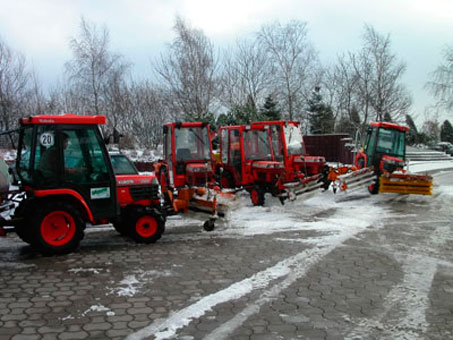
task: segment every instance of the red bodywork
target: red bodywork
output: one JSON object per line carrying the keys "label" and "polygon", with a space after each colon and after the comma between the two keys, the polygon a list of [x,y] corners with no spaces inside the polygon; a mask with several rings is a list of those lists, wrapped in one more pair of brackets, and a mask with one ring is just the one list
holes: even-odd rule
{"label": "red bodywork", "polygon": [[116,175],[117,189],[117,199],[120,206],[122,208],[132,205],[140,205],[144,206],[155,205],[160,205],[158,193],[152,192],[151,185],[154,184],[158,184],[156,177],[149,175]]}
{"label": "red bodywork", "polygon": [[[263,122],[254,122],[247,126],[230,126],[220,128],[221,140],[221,159],[220,163],[224,170],[232,174],[235,186],[247,186],[262,182],[275,185],[276,184],[282,188],[279,184],[297,181],[303,181],[306,177],[320,174],[324,170],[326,162],[324,157],[320,156],[305,156],[305,149],[299,128],[299,123],[294,121],[267,121]],[[265,156],[266,160],[261,159],[255,160],[248,159],[246,155],[247,145],[244,136],[245,131],[264,131],[266,136],[269,154]],[[297,147],[293,149],[294,143],[291,146],[287,145],[287,139],[285,135],[285,129],[293,129],[293,133],[298,135],[295,140]],[[233,140],[233,133],[239,133],[240,136],[237,141]],[[257,148],[265,148],[264,141],[261,145],[257,143],[253,146]],[[237,156],[234,155],[234,147],[237,151]],[[235,159],[241,160],[235,165]],[[225,179],[222,184],[228,185]],[[233,145],[237,142],[237,146]]]}
{"label": "red bodywork", "polygon": [[267,130],[260,126],[254,124],[247,126],[243,125],[222,127],[219,129],[220,133],[220,162],[219,166],[224,170],[220,180],[223,187],[233,187],[242,186],[246,188],[250,188],[255,185],[265,185],[276,186],[280,178],[285,175],[283,160],[276,157],[272,151],[271,140]]}
{"label": "red bodywork", "polygon": [[[214,162],[211,141],[211,134],[209,125],[201,122],[176,122],[164,124],[164,156],[162,160],[155,164],[155,170],[160,183],[165,202],[167,213],[172,214],[194,210],[210,213],[213,217],[217,216],[218,208],[216,196],[218,192],[214,177]],[[207,220],[204,226],[206,230],[212,230]]]}

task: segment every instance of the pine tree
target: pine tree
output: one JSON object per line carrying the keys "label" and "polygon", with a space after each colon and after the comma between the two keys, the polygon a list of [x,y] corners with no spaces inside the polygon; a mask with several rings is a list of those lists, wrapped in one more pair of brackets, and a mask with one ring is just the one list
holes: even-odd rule
{"label": "pine tree", "polygon": [[449,121],[450,120],[445,120],[441,127],[440,136],[440,140],[443,141],[453,143],[453,127]]}
{"label": "pine tree", "polygon": [[406,123],[409,128],[409,130],[407,134],[407,142],[409,145],[413,145],[419,143],[420,140],[418,131],[416,126],[412,118],[408,113],[406,116]]}
{"label": "pine tree", "polygon": [[266,97],[265,102],[263,106],[260,111],[260,119],[266,121],[270,121],[281,120],[281,111],[278,109],[277,104],[273,99],[271,95],[270,95]]}
{"label": "pine tree", "polygon": [[310,132],[319,134],[332,133],[334,129],[335,122],[333,112],[331,107],[323,103],[321,94],[320,93],[320,87],[316,86],[311,98],[309,101],[309,107],[308,107],[310,122]]}

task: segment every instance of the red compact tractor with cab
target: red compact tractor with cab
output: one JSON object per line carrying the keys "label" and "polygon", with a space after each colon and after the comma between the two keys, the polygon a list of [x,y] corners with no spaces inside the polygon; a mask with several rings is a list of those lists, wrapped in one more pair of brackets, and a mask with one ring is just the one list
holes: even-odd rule
{"label": "red compact tractor with cab", "polygon": [[[423,195],[432,195],[432,176],[411,174],[405,170],[406,141],[405,137],[408,127],[388,122],[371,122],[368,128],[365,144],[363,149],[359,151],[355,158],[355,166],[351,169],[340,169],[335,171],[346,174],[338,176],[340,189],[344,190],[367,185],[369,192],[373,194],[382,193],[416,194]],[[351,172],[346,172],[349,170],[354,170]]]}
{"label": "red compact tractor with cab", "polygon": [[158,180],[152,176],[142,176],[135,174],[116,175],[98,125],[105,124],[106,116],[80,116],[72,114],[44,115],[20,119],[19,124],[19,142],[14,172],[17,177],[18,190],[1,192],[4,203],[12,199],[17,206],[11,219],[1,218],[0,223],[2,231],[15,230],[20,238],[44,254],[59,254],[73,251],[83,238],[86,223],[95,224],[113,223],[116,229],[139,242],[150,243],[159,239],[164,231],[165,217],[161,210]]}
{"label": "red compact tractor with cab", "polygon": [[293,199],[297,196],[311,192],[320,186],[321,170],[313,176],[306,176],[318,171],[317,167],[324,169],[325,162],[323,158],[311,159],[310,169],[311,173],[307,171],[307,164],[302,157],[303,147],[302,136],[296,122],[275,121],[265,122],[254,122],[249,125],[228,126],[220,128],[220,162],[218,166],[217,174],[221,186],[227,188],[243,187],[250,192],[251,200],[254,205],[263,205],[265,192],[280,197],[281,202],[288,198]]}
{"label": "red compact tractor with cab", "polygon": [[209,125],[201,122],[174,122],[165,124],[163,128],[163,159],[155,164],[155,171],[160,183],[164,200],[164,205],[167,215],[172,215],[192,211],[210,214],[210,218],[203,224],[204,230],[211,231],[215,226],[215,220],[226,212],[227,207],[225,203],[234,197],[230,194],[222,194],[216,185],[214,177],[214,163],[211,140],[211,134]]}

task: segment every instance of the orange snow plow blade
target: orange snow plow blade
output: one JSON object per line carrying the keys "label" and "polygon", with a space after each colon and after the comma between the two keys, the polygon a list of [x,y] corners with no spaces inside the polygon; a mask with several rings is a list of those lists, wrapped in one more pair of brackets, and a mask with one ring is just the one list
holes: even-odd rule
{"label": "orange snow plow blade", "polygon": [[426,175],[394,174],[384,175],[379,178],[379,193],[390,193],[407,194],[428,195],[432,195],[432,176]]}

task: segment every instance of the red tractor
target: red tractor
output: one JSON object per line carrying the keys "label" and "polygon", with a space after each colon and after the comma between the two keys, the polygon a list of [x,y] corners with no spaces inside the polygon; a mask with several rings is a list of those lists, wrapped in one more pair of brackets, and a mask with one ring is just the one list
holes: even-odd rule
{"label": "red tractor", "polygon": [[355,168],[346,170],[356,170],[351,172],[346,173],[345,169],[340,169],[339,172],[347,174],[338,176],[340,183],[340,189],[344,190],[367,185],[371,194],[384,193],[416,194],[425,195],[432,195],[432,177],[428,175],[417,175],[407,173],[405,169],[405,152],[406,148],[405,139],[405,134],[409,128],[394,123],[384,122],[371,122],[367,132],[366,142],[364,147],[357,155],[355,159]]}
{"label": "red tractor", "polygon": [[[273,121],[271,122],[255,122],[249,125],[228,126],[220,128],[220,161],[217,173],[221,186],[227,188],[242,187],[250,192],[252,202],[255,206],[264,204],[264,193],[269,193],[280,198],[281,202],[288,198],[294,198],[299,195],[308,193],[321,186],[318,182],[321,171],[315,167],[324,168],[324,158],[311,159],[310,172],[306,171],[308,169],[307,164],[302,156],[303,148],[301,133],[296,122]],[[316,172],[315,178],[306,175]]]}
{"label": "red tractor", "polygon": [[[152,176],[141,176],[137,174],[115,174],[114,169],[98,125],[105,124],[106,116],[81,116],[70,114],[62,115],[43,115],[20,119],[19,142],[14,172],[18,180],[19,189],[15,191],[4,191],[1,196],[6,203],[13,198],[17,206],[11,219],[1,219],[0,224],[0,231],[15,230],[20,238],[44,254],[59,254],[74,251],[84,236],[84,230],[87,223],[96,224],[112,223],[119,232],[130,236],[138,242],[151,243],[159,239],[164,231],[165,216],[161,210],[158,180]],[[15,227],[10,230],[7,226]]]}
{"label": "red tractor", "polygon": [[167,214],[186,213],[190,210],[209,214],[210,218],[203,225],[205,230],[210,231],[214,229],[216,218],[225,212],[225,205],[221,203],[231,199],[232,195],[222,194],[216,185],[214,177],[214,164],[211,141],[211,134],[209,125],[201,122],[174,122],[163,125],[163,159],[155,164],[156,175],[160,182],[164,199],[164,204]]}

